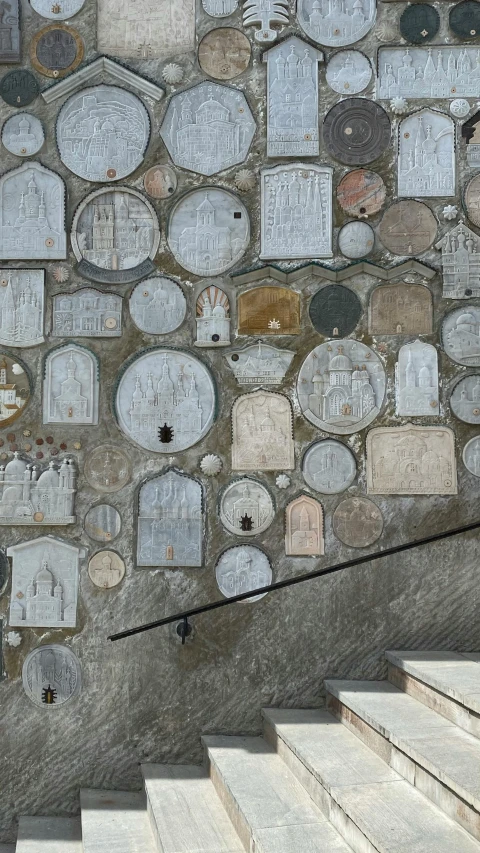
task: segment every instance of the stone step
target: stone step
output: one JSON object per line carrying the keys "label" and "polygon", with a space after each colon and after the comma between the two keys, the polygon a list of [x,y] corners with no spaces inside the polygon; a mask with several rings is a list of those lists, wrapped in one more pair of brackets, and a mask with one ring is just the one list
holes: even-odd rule
{"label": "stone step", "polygon": [[205,769],[194,766],[180,766],[147,764],[142,766],[147,798],[147,804],[152,830],[157,842],[157,849],[163,853],[241,853],[243,847]]}
{"label": "stone step", "polygon": [[479,663],[480,663],[480,653],[462,653],[462,656],[474,662]]}
{"label": "stone step", "polygon": [[80,795],[82,832],[83,840],[83,853],[158,853],[147,812],[145,797],[143,793],[137,793],[96,790],[81,790]]}
{"label": "stone step", "polygon": [[424,793],[448,815],[456,820],[476,838],[480,841],[480,741],[453,723],[388,682],[337,681],[327,680],[325,684],[327,692],[327,708],[408,781]]}
{"label": "stone step", "polygon": [[386,656],[388,663],[388,676],[390,682],[413,697],[475,736],[480,738],[480,668],[476,662],[454,652],[387,651]]}
{"label": "stone step", "polygon": [[282,760],[263,738],[209,736],[202,739],[207,752],[212,781],[246,850],[258,853],[351,853],[351,849],[324,816]]}
{"label": "stone step", "polygon": [[16,853],[83,853],[82,842],[81,824],[79,818],[33,817],[20,817],[19,822]]}
{"label": "stone step", "polygon": [[480,853],[480,844],[404,779],[333,716],[326,711],[269,709],[263,712],[266,737],[314,800],[356,853],[371,851],[391,853]]}

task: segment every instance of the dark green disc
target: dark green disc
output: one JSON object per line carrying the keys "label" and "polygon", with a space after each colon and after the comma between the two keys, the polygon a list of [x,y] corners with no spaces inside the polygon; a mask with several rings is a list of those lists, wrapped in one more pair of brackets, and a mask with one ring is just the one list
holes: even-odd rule
{"label": "dark green disc", "polygon": [[13,70],[4,75],[0,82],[0,94],[4,101],[11,106],[18,107],[23,107],[30,104],[39,95],[39,86],[37,81],[33,74],[26,70]]}
{"label": "dark green disc", "polygon": [[480,3],[475,0],[464,0],[464,2],[457,3],[450,11],[449,20],[449,24],[450,28],[456,36],[462,39],[473,39],[480,36]]}
{"label": "dark green disc", "polygon": [[400,28],[401,34],[405,40],[415,44],[421,44],[429,41],[437,35],[440,24],[440,16],[434,7],[428,4],[422,3],[414,3],[405,9],[400,18]]}

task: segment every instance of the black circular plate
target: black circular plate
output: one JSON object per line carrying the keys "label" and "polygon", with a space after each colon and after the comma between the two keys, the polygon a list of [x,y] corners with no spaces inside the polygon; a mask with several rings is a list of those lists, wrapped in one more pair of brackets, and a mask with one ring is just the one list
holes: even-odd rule
{"label": "black circular plate", "polygon": [[310,319],[316,331],[327,337],[338,337],[342,338],[350,334],[355,328],[362,314],[362,305],[357,295],[350,289],[338,284],[324,286],[314,295],[310,303],[309,310]]}
{"label": "black circular plate", "polygon": [[473,39],[480,36],[480,3],[475,0],[464,0],[464,2],[456,3],[451,10],[449,16],[449,25],[454,34],[462,39]]}
{"label": "black circular plate", "polygon": [[0,94],[4,101],[11,106],[18,107],[23,107],[30,104],[39,94],[39,86],[37,81],[33,74],[26,70],[14,70],[6,74],[0,81]]}
{"label": "black circular plate", "polygon": [[415,44],[419,44],[429,41],[437,35],[440,25],[440,17],[438,12],[433,6],[423,3],[414,3],[405,9],[400,18],[400,28],[401,34],[405,40]]}
{"label": "black circular plate", "polygon": [[349,165],[364,165],[377,159],[386,149],[390,143],[391,133],[390,121],[386,112],[377,103],[361,98],[351,98],[336,104],[326,115],[323,126],[323,141],[331,156],[340,162]]}

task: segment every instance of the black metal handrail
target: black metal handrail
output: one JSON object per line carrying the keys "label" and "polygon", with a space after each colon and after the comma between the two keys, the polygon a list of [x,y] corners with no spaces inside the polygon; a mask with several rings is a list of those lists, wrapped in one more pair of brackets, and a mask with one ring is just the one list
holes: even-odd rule
{"label": "black metal handrail", "polygon": [[333,574],[358,565],[371,562],[429,544],[469,532],[480,528],[480,521],[466,525],[386,549],[368,554],[324,569],[320,569],[291,578],[286,579],[263,587],[181,612],[162,619],[114,634],[108,637],[112,642],[166,625],[175,623],[179,623],[178,632],[184,644],[186,637],[192,632],[188,621],[190,617],[232,605],[256,596],[294,586],[327,575]]}

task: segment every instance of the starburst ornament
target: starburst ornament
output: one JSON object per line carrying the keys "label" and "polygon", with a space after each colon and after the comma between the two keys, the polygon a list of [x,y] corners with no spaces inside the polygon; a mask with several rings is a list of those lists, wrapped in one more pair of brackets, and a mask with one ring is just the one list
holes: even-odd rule
{"label": "starburst ornament", "polygon": [[457,206],[453,205],[446,205],[443,209],[443,215],[444,219],[449,220],[455,220],[458,216],[458,210]]}
{"label": "starburst ornament", "polygon": [[254,188],[256,183],[256,179],[254,174],[252,170],[246,169],[242,169],[237,172],[234,179],[234,182],[237,188],[241,191],[246,192]]}
{"label": "starburst ornament", "polygon": [[53,272],[53,276],[54,280],[58,283],[64,283],[68,281],[69,277],[69,272],[67,268],[60,266],[54,268]]}
{"label": "starburst ornament", "polygon": [[8,632],[5,638],[6,645],[16,648],[21,644],[22,640],[21,635],[17,632]]}
{"label": "starburst ornament", "polygon": [[163,78],[167,84],[172,85],[178,84],[182,81],[184,76],[184,72],[183,68],[179,65],[175,63],[169,63],[164,66],[162,73]]}
{"label": "starburst ornament", "polygon": [[220,472],[222,468],[222,463],[221,459],[217,456],[213,454],[208,454],[201,459],[200,463],[200,467],[202,471],[206,476],[211,477],[217,476]]}
{"label": "starburst ornament", "polygon": [[291,485],[291,481],[289,477],[285,474],[280,474],[276,479],[276,484],[279,489],[286,489]]}
{"label": "starburst ornament", "polygon": [[408,105],[406,99],[398,96],[391,99],[390,106],[392,112],[396,115],[402,115],[408,111]]}

